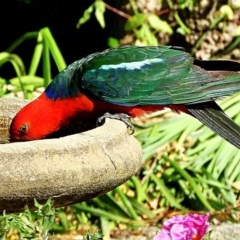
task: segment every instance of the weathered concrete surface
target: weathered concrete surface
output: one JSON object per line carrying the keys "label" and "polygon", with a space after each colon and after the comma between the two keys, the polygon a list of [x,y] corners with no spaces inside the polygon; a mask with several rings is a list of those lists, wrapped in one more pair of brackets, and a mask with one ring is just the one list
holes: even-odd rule
{"label": "weathered concrete surface", "polygon": [[240,240],[240,224],[233,223],[229,222],[230,223],[225,222],[227,223],[222,223],[217,226],[212,226],[212,229],[209,240]]}
{"label": "weathered concrete surface", "polygon": [[[137,173],[141,166],[142,162],[142,151],[140,146],[134,137],[128,134],[124,123],[114,120],[107,120],[103,126],[78,134],[70,135],[62,138],[16,143],[0,144],[0,211],[14,212],[21,211],[27,203],[30,208],[33,206],[33,199],[36,198],[39,202],[43,202],[50,198],[54,199],[56,207],[71,204],[92,198],[104,193],[122,184],[132,176]],[[8,117],[12,118],[22,105],[26,103],[11,99],[0,99],[0,119]]]}

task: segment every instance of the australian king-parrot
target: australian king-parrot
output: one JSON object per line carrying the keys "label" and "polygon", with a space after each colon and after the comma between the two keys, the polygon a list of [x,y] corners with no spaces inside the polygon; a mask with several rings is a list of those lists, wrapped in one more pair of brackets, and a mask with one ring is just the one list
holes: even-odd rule
{"label": "australian king-parrot", "polygon": [[240,63],[221,60],[203,61],[194,59],[191,55],[179,47],[165,46],[122,46],[115,48],[111,48],[101,52],[94,53],[72,63],[55,77],[41,95],[21,109],[14,118],[10,127],[10,136],[13,141],[23,141],[47,138],[65,126],[71,125],[72,121],[79,121],[102,120],[102,116],[106,117],[121,118],[125,123],[128,117],[139,117],[146,113],[162,110],[167,107],[177,112],[184,112],[194,117],[207,126],[213,131],[235,146],[240,149],[240,128],[233,120],[229,118],[214,100],[236,93],[240,91]]}

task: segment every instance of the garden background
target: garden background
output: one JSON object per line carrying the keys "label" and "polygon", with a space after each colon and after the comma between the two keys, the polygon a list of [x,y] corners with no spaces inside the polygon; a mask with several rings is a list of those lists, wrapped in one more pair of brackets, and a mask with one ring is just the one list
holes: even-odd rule
{"label": "garden background", "polygon": [[[182,0],[152,0],[84,1],[8,0],[1,4],[0,22],[1,26],[0,51],[0,97],[16,97],[32,99],[40,94],[58,72],[74,61],[94,52],[122,45],[167,45],[182,46],[195,57],[202,59],[229,59],[240,61],[240,1]],[[160,227],[163,220],[174,215],[188,212],[211,213],[211,221],[217,223],[226,221],[239,222],[240,151],[213,133],[196,120],[183,114],[178,115],[165,110],[151,115],[146,119],[134,122],[136,129],[135,136],[143,146],[144,165],[139,173],[121,186],[104,195],[86,202],[54,209],[50,200],[45,205],[40,205],[36,202],[36,211],[27,210],[20,214],[1,214],[0,219],[0,235],[4,239],[64,239],[84,234],[89,239],[98,238],[98,230],[107,239],[125,234],[142,234],[142,230],[151,226]],[[222,100],[218,102],[232,119],[240,124],[240,94]]]}

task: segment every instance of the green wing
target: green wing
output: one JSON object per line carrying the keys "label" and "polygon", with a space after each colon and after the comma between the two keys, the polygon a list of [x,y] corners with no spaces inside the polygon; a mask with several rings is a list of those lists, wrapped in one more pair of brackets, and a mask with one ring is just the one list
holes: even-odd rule
{"label": "green wing", "polygon": [[139,105],[154,105],[177,104],[188,104],[208,101],[214,98],[227,95],[237,91],[235,85],[236,78],[234,76],[226,81],[226,79],[212,79],[210,74],[201,68],[193,65],[193,59],[190,54],[183,51],[166,46],[150,47],[124,46],[126,47],[113,48],[99,53],[91,54],[81,62],[81,76],[80,85],[82,89],[105,101],[120,105],[130,106]]}

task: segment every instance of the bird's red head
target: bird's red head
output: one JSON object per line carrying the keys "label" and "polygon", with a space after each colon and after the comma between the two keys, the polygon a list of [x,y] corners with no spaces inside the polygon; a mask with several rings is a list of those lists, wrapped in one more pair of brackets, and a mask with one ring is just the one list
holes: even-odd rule
{"label": "bird's red head", "polygon": [[12,141],[25,141],[41,139],[45,137],[53,132],[57,131],[60,127],[61,122],[60,115],[54,112],[54,101],[45,100],[46,98],[42,96],[28,104],[19,111],[14,118],[10,126],[10,137]]}

